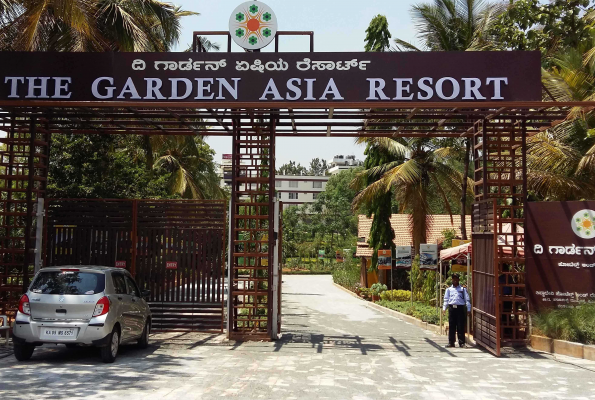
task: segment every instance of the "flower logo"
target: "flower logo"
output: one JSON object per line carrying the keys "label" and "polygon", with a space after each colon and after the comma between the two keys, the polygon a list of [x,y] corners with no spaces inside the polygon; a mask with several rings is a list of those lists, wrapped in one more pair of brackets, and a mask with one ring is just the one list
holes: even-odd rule
{"label": "flower logo", "polygon": [[272,43],[277,33],[278,27],[278,23],[277,18],[273,10],[266,4],[260,1],[255,0],[251,1],[246,1],[235,8],[229,18],[229,32],[234,42],[241,47],[248,50],[254,50],[263,48]]}
{"label": "flower logo", "polygon": [[584,239],[588,239],[595,238],[595,211],[591,210],[581,210],[574,215],[571,221],[571,225],[574,232],[579,237]]}

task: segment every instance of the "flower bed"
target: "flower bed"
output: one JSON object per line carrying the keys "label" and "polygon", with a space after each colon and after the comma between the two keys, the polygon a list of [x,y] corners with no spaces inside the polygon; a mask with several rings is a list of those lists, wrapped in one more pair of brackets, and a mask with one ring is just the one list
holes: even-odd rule
{"label": "flower bed", "polygon": [[414,317],[430,324],[439,325],[440,317],[438,310],[434,307],[418,302],[414,302],[412,306],[411,301],[397,301],[379,300],[376,304]]}

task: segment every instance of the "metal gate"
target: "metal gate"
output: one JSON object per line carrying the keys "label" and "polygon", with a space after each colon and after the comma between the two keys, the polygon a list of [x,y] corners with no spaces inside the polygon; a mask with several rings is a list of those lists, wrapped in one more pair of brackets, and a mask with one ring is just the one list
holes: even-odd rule
{"label": "metal gate", "polygon": [[153,315],[153,331],[223,331],[224,321],[224,244],[226,217],[226,201],[146,200],[99,200],[59,199],[48,201],[47,216],[46,265],[100,265],[125,267],[134,275],[141,290],[150,290],[149,302]]}

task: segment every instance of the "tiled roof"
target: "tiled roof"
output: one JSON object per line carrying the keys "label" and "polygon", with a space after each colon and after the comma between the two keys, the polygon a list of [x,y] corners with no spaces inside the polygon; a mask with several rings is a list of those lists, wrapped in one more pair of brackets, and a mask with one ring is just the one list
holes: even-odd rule
{"label": "tiled roof", "polygon": [[[452,217],[453,224],[449,215],[432,215],[427,217],[431,220],[427,236],[427,243],[440,243],[443,239],[442,232],[446,229],[455,229],[459,237],[461,233],[460,226],[460,216],[456,215]],[[392,227],[395,233],[395,238],[394,242],[396,246],[403,246],[412,245],[412,240],[409,228],[409,214],[393,214],[390,219]],[[368,241],[373,218],[368,218],[364,215],[358,215],[358,239],[356,256],[361,257],[372,257],[372,250],[368,245]],[[467,236],[470,237],[472,229],[471,224],[471,216],[466,215],[466,224]],[[362,243],[360,238],[366,239]]]}

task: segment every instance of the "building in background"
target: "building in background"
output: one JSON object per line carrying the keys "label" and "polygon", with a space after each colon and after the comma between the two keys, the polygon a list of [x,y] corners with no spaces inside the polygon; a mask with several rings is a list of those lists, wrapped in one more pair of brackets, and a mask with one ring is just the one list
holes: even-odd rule
{"label": "building in background", "polygon": [[221,181],[221,187],[231,187],[232,181],[232,154],[223,154],[222,159],[219,170],[219,174]]}
{"label": "building in background", "polygon": [[323,192],[330,177],[328,176],[304,176],[282,175],[275,175],[275,189],[278,199],[283,202],[283,209],[315,202],[321,192]]}
{"label": "building in background", "polygon": [[364,163],[361,161],[356,159],[355,155],[346,155],[348,156],[340,155],[336,155],[333,159],[328,161],[329,168],[327,174],[331,175],[335,175],[339,173],[344,170],[346,170],[357,167],[362,165]]}

